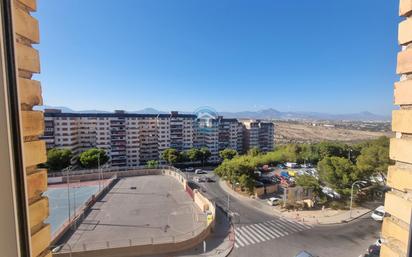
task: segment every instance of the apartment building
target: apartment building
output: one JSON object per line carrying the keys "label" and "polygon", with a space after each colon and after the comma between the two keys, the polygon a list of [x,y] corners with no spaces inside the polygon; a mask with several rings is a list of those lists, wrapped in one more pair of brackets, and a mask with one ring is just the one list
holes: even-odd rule
{"label": "apartment building", "polygon": [[70,149],[74,154],[78,154],[90,148],[95,147],[105,149],[109,155],[112,166],[126,166],[131,167],[145,164],[148,160],[161,160],[162,152],[168,148],[174,148],[181,152],[194,148],[207,147],[212,154],[208,161],[215,162],[220,160],[219,151],[228,148],[236,150],[242,153],[253,147],[257,147],[263,151],[269,151],[273,149],[274,135],[274,128],[273,123],[257,121],[246,123],[242,123],[235,119],[226,119],[221,116],[216,118],[198,119],[193,115],[174,112],[170,114],[136,114],[119,111],[112,113],[63,113],[59,110],[47,109],[45,113],[45,132],[43,138],[46,142],[48,149],[56,147]]}
{"label": "apartment building", "polygon": [[110,157],[112,166],[136,166],[141,165],[150,160],[160,160],[162,151],[170,147],[174,147],[181,151],[189,149],[193,147],[194,135],[194,123],[196,116],[192,115],[182,114],[175,112],[171,114],[137,114],[127,113],[123,111],[116,111],[113,113],[63,113],[59,110],[45,110],[45,132],[43,138],[46,142],[48,149],[55,147],[70,149],[75,154],[79,154],[83,151],[93,147],[101,148],[106,150]]}
{"label": "apartment building", "polygon": [[194,148],[200,148],[204,147],[208,148],[211,153],[209,160],[211,162],[215,162],[219,161],[219,141],[218,143],[219,135],[219,128],[218,123],[216,119],[197,119],[195,124],[194,141]]}
{"label": "apartment building", "polygon": [[223,150],[227,148],[233,149],[240,153],[244,152],[243,151],[243,128],[242,124],[236,119],[225,119],[220,115],[217,120],[218,126],[218,147],[219,151]]}
{"label": "apartment building", "polygon": [[265,152],[272,151],[274,148],[274,143],[275,127],[273,122],[262,121],[258,120],[242,120],[243,128],[243,147],[245,152],[252,148],[258,148],[260,151]]}

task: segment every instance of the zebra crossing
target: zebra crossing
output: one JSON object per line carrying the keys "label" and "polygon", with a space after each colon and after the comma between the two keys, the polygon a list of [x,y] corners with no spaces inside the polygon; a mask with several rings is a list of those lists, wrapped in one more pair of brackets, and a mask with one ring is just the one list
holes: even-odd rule
{"label": "zebra crossing", "polygon": [[305,224],[288,220],[283,218],[278,218],[280,219],[271,220],[259,223],[249,225],[237,226],[235,236],[235,248],[245,247],[251,245],[260,243],[278,238],[283,237],[296,232],[307,230],[312,228],[312,226]]}

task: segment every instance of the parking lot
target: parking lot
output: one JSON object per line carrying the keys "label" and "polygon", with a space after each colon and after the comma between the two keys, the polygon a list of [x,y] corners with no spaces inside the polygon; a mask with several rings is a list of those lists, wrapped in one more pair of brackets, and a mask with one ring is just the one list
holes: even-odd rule
{"label": "parking lot", "polygon": [[89,214],[69,238],[67,242],[73,251],[78,251],[135,245],[177,241],[191,238],[206,226],[206,217],[201,210],[197,207],[178,181],[172,177],[159,175],[150,176],[130,177],[121,179],[104,198],[96,203]]}

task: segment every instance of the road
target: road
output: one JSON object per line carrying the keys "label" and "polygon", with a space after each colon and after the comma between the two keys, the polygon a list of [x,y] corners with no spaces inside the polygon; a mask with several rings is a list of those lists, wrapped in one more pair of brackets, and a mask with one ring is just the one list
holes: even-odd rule
{"label": "road", "polygon": [[[306,250],[319,257],[357,257],[364,253],[368,246],[376,241],[379,237],[379,233],[381,228],[381,224],[374,221],[368,215],[348,224],[328,225],[311,226],[298,222],[275,216],[268,215],[231,197],[229,203],[229,210],[235,214],[233,221],[235,225],[236,237],[235,247],[229,256],[236,257],[260,256],[283,257],[292,257],[302,250]],[[201,186],[208,196],[219,205],[226,209],[228,205],[228,196],[220,187],[218,183],[202,183]]]}

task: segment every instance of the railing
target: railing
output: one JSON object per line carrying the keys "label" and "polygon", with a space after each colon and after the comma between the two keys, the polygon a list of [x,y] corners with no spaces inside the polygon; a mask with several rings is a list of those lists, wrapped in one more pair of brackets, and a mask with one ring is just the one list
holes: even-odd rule
{"label": "railing", "polygon": [[79,243],[67,243],[59,246],[58,253],[64,253],[77,252],[99,250],[115,248],[128,247],[137,246],[165,244],[173,244],[190,240],[203,233],[207,227],[207,226],[202,225],[189,232],[185,233],[168,236],[148,237],[138,237],[113,240],[98,241]]}
{"label": "railing", "polygon": [[[71,214],[60,228],[52,234],[52,239],[53,241],[61,237],[67,230],[71,228],[75,228],[76,225],[83,220],[84,216],[84,215],[93,205],[99,197],[110,190],[117,178],[116,174],[106,181],[105,181],[101,189],[89,197],[84,203],[74,210],[72,214]],[[72,209],[70,207],[70,206],[68,208]]]}
{"label": "railing", "polygon": [[[153,167],[153,168],[145,166],[125,167],[111,167],[96,169],[75,170],[71,170],[70,172],[70,176],[74,175],[78,175],[93,174],[103,172],[101,173],[110,172],[118,172],[125,171],[140,170],[161,169],[170,169],[179,173],[185,176],[183,172],[176,168],[171,166],[165,165],[158,165],[157,167]],[[48,175],[50,177],[56,177],[67,176],[66,172],[57,171],[59,172],[49,172]]]}

